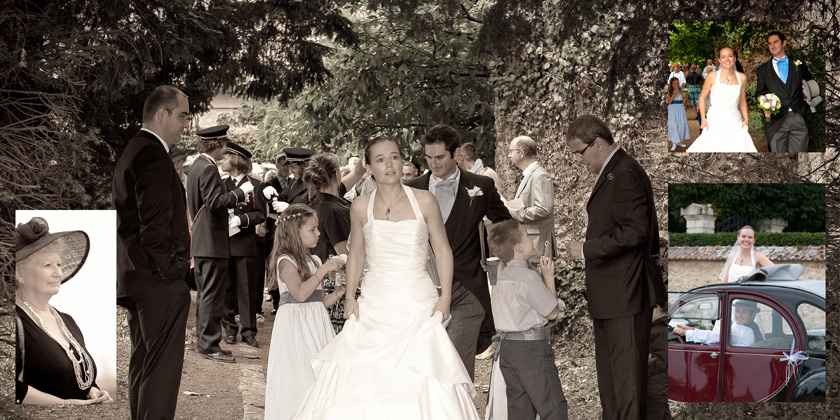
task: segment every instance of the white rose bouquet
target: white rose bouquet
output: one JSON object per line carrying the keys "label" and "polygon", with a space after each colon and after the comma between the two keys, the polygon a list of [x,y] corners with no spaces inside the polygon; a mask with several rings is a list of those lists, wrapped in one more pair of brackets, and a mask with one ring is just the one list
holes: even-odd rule
{"label": "white rose bouquet", "polygon": [[[774,115],[778,114],[781,110],[781,99],[776,95],[771,93],[769,94],[759,96],[759,108],[760,108],[767,113]],[[766,117],[766,121],[769,122],[770,121],[770,117]]]}

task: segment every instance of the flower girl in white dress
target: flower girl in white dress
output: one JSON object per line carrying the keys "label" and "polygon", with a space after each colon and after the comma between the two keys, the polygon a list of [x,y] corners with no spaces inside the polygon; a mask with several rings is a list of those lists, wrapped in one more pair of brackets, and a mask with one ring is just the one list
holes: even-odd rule
{"label": "flower girl in white dress", "polygon": [[309,360],[325,347],[335,335],[326,308],[333,306],[344,293],[344,288],[323,297],[323,280],[326,275],[341,268],[343,264],[339,258],[331,258],[322,265],[320,259],[310,253],[319,240],[318,218],[314,210],[304,204],[296,204],[288,207],[278,219],[274,245],[270,259],[273,263],[269,270],[269,278],[277,280],[280,293],[279,306],[276,315],[270,343],[265,400],[265,419],[288,420],[300,404],[308,388],[315,380]]}

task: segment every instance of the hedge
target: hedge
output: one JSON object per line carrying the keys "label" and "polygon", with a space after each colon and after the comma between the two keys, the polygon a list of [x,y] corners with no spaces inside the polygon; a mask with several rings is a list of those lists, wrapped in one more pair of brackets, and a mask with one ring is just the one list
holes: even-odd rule
{"label": "hedge", "polygon": [[[820,246],[826,244],[826,236],[825,232],[756,232],[756,246]],[[736,241],[738,232],[722,232],[711,234],[699,234],[679,233],[673,232],[669,234],[669,246],[732,246]]]}

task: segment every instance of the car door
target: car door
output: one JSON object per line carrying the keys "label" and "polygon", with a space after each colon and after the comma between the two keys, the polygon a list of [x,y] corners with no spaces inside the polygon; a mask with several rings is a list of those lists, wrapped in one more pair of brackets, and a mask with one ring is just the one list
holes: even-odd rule
{"label": "car door", "polygon": [[[674,340],[669,340],[668,351],[668,393],[670,401],[691,402],[710,402],[719,401],[721,361],[721,344],[700,344],[685,342],[679,343],[674,336]],[[691,293],[679,295],[670,306],[671,325],[684,324],[700,329],[712,329],[720,320],[721,296],[716,293]]]}
{"label": "car door", "polygon": [[791,345],[796,336],[794,351],[803,350],[803,334],[792,313],[785,306],[768,296],[759,294],[729,293],[725,295],[724,317],[729,320],[733,319],[736,302],[751,302],[759,311],[755,316],[754,322],[760,329],[759,335],[752,343],[736,342],[737,338],[733,332],[737,324],[734,320],[725,324],[721,337],[723,349],[721,385],[722,402],[745,402],[786,401],[789,390],[789,385],[792,373],[787,370],[788,362],[780,360],[786,353],[790,353]]}

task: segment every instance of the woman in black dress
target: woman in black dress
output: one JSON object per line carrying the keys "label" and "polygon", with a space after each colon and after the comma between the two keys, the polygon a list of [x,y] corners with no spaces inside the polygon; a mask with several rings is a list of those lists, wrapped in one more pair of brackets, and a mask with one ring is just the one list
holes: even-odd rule
{"label": "woman in black dress", "polygon": [[92,404],[113,402],[108,393],[99,389],[95,383],[96,367],[84,344],[84,339],[78,326],[70,315],[59,312],[49,304],[49,300],[59,292],[60,285],[72,278],[85,262],[89,251],[89,239],[86,233],[79,231],[69,231],[50,234],[48,224],[43,218],[35,217],[25,224],[19,224],[15,232],[16,250],[15,280],[16,284],[16,310],[18,327],[16,353],[16,404]]}
{"label": "woman in black dress", "polygon": [[[318,214],[320,237],[317,245],[313,253],[326,262],[329,256],[347,254],[347,247],[350,231],[350,202],[342,197],[348,188],[342,183],[339,160],[336,155],[329,153],[320,153],[313,156],[304,171],[303,180],[308,186],[312,197],[310,205]],[[330,309],[330,320],[337,334],[344,326],[344,297]],[[339,278],[337,274],[333,280],[327,280],[325,284],[325,294],[335,291],[335,279]],[[339,279],[338,287],[342,287]]]}

